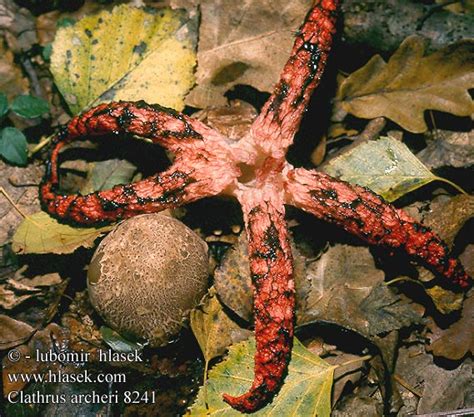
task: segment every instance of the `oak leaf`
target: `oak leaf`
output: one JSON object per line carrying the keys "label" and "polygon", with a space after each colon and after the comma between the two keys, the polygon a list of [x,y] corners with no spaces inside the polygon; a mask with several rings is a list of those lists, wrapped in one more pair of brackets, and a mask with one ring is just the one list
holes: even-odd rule
{"label": "oak leaf", "polygon": [[468,40],[461,41],[425,56],[425,40],[416,36],[410,36],[403,42],[387,63],[378,55],[374,56],[365,66],[351,74],[341,85],[337,94],[336,111],[341,109],[360,118],[371,119],[383,116],[392,120],[408,131],[415,133],[422,133],[428,129],[424,119],[424,111],[429,110],[436,110],[460,116],[470,116],[474,110],[474,106],[468,90],[474,87],[474,41]]}

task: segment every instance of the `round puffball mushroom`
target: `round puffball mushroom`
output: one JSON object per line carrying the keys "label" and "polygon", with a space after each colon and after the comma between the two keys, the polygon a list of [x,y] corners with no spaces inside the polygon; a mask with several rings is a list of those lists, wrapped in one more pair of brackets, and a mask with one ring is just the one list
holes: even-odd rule
{"label": "round puffball mushroom", "polygon": [[176,219],[158,214],[150,214],[135,217],[125,221],[117,227],[101,242],[94,255],[88,270],[88,287],[91,303],[108,325],[122,334],[129,334],[149,341],[150,346],[154,347],[164,345],[179,331],[188,315],[189,311],[197,305],[207,290],[208,280],[208,262],[207,245],[197,234]]}

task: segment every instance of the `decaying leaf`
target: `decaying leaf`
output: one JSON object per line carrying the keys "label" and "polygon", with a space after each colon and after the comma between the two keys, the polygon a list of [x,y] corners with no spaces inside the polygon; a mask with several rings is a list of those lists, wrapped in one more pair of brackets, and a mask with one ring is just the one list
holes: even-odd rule
{"label": "decaying leaf", "polygon": [[458,168],[468,167],[474,164],[474,130],[467,132],[454,132],[437,130],[433,140],[428,142],[428,146],[416,155],[429,169],[433,169],[445,166],[450,166]]}
{"label": "decaying leaf", "polygon": [[446,196],[440,196],[434,199],[430,204],[430,210],[423,218],[423,223],[431,228],[451,247],[456,237],[459,232],[470,218],[474,217],[474,196],[461,194],[450,198]]}
{"label": "decaying leaf", "polygon": [[23,77],[21,70],[14,63],[14,58],[13,54],[10,50],[6,50],[2,42],[0,45],[0,91],[6,94],[11,101],[16,96],[24,93],[28,91],[29,86],[27,78]]}
{"label": "decaying leaf", "polygon": [[400,376],[408,386],[412,387],[421,394],[416,411],[419,414],[426,414],[435,413],[441,410],[454,410],[470,406],[464,402],[469,395],[470,385],[472,382],[472,362],[468,360],[454,369],[446,369],[440,366],[435,363],[431,354],[425,353],[423,347],[417,343],[407,348],[403,347],[399,350],[395,373]]}
{"label": "decaying leaf", "polygon": [[92,247],[96,238],[111,230],[113,226],[77,228],[62,224],[44,212],[39,212],[26,217],[17,229],[13,237],[13,241],[12,248],[14,252],[21,254],[42,254],[49,253],[62,254],[71,253],[80,247]]}
{"label": "decaying leaf", "polygon": [[228,315],[224,310],[222,305],[218,299],[215,289],[211,288],[206,296],[200,306],[192,310],[190,314],[190,321],[191,327],[200,347],[206,362],[208,362],[212,359],[225,353],[226,349],[231,345],[247,339],[253,332],[239,327]]}
{"label": "decaying leaf", "polygon": [[425,41],[421,37],[411,36],[403,42],[387,63],[378,55],[374,56],[366,65],[352,74],[342,83],[337,96],[337,107],[360,118],[371,119],[382,116],[389,118],[411,133],[422,133],[428,129],[424,119],[424,110],[437,110],[460,116],[470,116],[474,110],[473,104],[468,90],[474,87],[474,41],[468,40],[462,41],[425,56]]}
{"label": "decaying leaf", "polygon": [[129,183],[132,179],[137,167],[127,160],[115,159],[103,161],[92,163],[88,173],[86,182],[79,192],[84,195],[97,191],[111,189],[114,185]]}
{"label": "decaying leaf", "polygon": [[227,104],[223,94],[236,84],[250,85],[261,91],[271,91],[287,58],[293,42],[295,32],[310,8],[312,1],[300,0],[290,2],[279,0],[249,1],[243,5],[238,2],[202,0],[200,4],[202,19],[199,36],[197,85],[186,98],[186,104],[200,108]]}
{"label": "decaying leaf", "polygon": [[304,300],[301,312],[298,316],[298,324],[302,324],[317,321],[331,322],[357,332],[369,338],[377,334],[395,330],[419,321],[423,312],[410,303],[403,295],[395,293],[389,288],[383,284],[384,274],[382,270],[376,268],[368,248],[345,245],[336,245],[323,254],[320,259],[307,266],[307,277],[310,287]]}
{"label": "decaying leaf", "polygon": [[385,284],[380,284],[374,287],[368,297],[361,302],[360,306],[362,311],[366,314],[369,324],[368,332],[372,335],[374,335],[397,329],[417,323],[421,323],[421,316],[420,311],[408,303],[407,299],[400,296],[397,297]]}
{"label": "decaying leaf", "polygon": [[430,172],[409,149],[405,144],[390,137],[383,137],[375,141],[366,142],[341,154],[324,165],[323,170],[328,174],[359,185],[366,186],[389,201],[393,201],[405,194],[439,178]]}
{"label": "decaying leaf", "polygon": [[4,315],[0,315],[0,350],[5,350],[22,344],[32,335],[35,330],[33,327],[28,324],[14,319],[8,316]]}
{"label": "decaying leaf", "polygon": [[428,326],[432,329],[431,343],[428,348],[435,356],[439,356],[453,360],[460,360],[469,353],[474,353],[474,333],[472,328],[474,321],[474,297],[473,294],[464,301],[461,318],[444,331],[433,323]]}
{"label": "decaying leaf", "polygon": [[[310,352],[295,338],[287,376],[281,389],[272,402],[262,409],[252,414],[252,416],[260,417],[272,415],[279,416],[308,416],[329,417],[331,408],[331,391],[333,380],[334,367]],[[209,378],[207,382],[207,400],[204,396],[204,388],[200,389],[197,399],[186,415],[192,417],[212,415],[217,417],[222,416],[230,417],[243,415],[241,413],[233,409],[222,400],[222,394],[241,395],[248,389],[253,379],[253,358],[255,351],[255,343],[253,338],[245,342],[240,343],[231,347],[227,359],[215,366],[209,373]]]}
{"label": "decaying leaf", "polygon": [[184,12],[165,9],[150,11],[124,4],[114,8],[111,12],[105,11],[82,19],[73,26],[64,27],[58,30],[53,46],[53,52],[51,56],[51,68],[56,84],[73,112],[77,113],[93,104],[106,101],[130,100],[134,101],[143,100],[180,110],[184,107],[183,97],[194,84],[193,69],[195,65],[196,16],[190,19]]}

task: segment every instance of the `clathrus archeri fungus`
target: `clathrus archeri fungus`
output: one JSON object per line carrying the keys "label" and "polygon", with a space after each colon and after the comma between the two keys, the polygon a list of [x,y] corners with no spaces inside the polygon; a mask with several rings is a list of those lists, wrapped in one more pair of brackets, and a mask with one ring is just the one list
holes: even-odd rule
{"label": "clathrus archeri fungus", "polygon": [[[92,224],[123,219],[137,214],[154,212],[182,205],[208,196],[223,195],[236,197],[242,206],[249,245],[250,269],[254,287],[254,308],[256,345],[254,382],[248,392],[238,397],[224,395],[225,401],[240,411],[251,412],[261,408],[280,388],[290,357],[293,334],[295,297],[292,260],[285,214],[285,204],[294,206],[313,214],[318,218],[336,224],[369,244],[402,250],[438,274],[452,289],[467,290],[472,283],[459,261],[449,256],[447,246],[431,231],[366,188],[344,182],[317,171],[294,167],[286,161],[285,156],[300,123],[313,91],[319,82],[326,63],[334,34],[338,0],[320,0],[311,10],[297,33],[293,49],[273,92],[247,134],[239,142],[232,141],[199,121],[169,109],[143,102],[114,102],[97,106],[72,119],[55,138],[46,177],[41,186],[41,198],[44,209],[57,218],[82,224]],[[64,145],[76,139],[105,135],[112,132],[131,134],[149,139],[176,155],[170,169],[137,182],[86,195],[64,195],[58,191],[58,153]]]}

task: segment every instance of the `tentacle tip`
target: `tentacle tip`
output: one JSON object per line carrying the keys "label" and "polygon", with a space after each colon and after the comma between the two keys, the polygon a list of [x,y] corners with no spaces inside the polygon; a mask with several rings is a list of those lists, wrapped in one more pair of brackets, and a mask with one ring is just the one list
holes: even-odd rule
{"label": "tentacle tip", "polygon": [[252,400],[250,393],[245,394],[237,397],[227,394],[223,394],[223,400],[233,408],[243,413],[251,413],[256,411],[264,405],[254,397]]}

